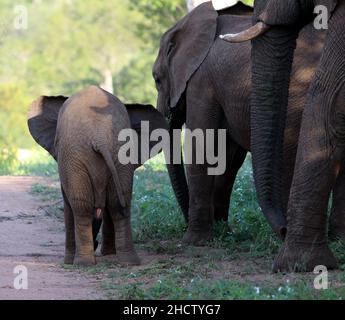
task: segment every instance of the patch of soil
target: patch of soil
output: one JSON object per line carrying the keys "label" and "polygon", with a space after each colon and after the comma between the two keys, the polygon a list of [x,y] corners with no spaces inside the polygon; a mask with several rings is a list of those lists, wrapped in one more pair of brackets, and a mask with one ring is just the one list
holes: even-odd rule
{"label": "patch of soil", "polygon": [[[2,176],[0,182],[0,300],[11,299],[39,300],[100,299],[105,298],[99,287],[100,279],[77,270],[66,270],[61,267],[64,253],[64,228],[62,222],[47,216],[43,210],[38,210],[41,204],[27,192],[31,186],[38,183],[50,184],[50,180],[34,177],[10,177]],[[20,264],[26,267],[28,272],[28,290],[14,290],[14,282],[16,275],[13,269]]]}

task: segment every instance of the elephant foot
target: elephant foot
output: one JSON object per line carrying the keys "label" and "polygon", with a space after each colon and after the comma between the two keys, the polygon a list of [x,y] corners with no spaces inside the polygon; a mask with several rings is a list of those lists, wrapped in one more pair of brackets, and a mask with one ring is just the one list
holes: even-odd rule
{"label": "elephant foot", "polygon": [[64,264],[69,265],[73,265],[74,261],[74,254],[65,254],[64,260]]}
{"label": "elephant foot", "polygon": [[195,231],[188,229],[184,236],[182,240],[184,244],[200,246],[206,245],[207,242],[212,240],[213,238],[213,232],[212,230],[202,231]]}
{"label": "elephant foot", "polygon": [[332,241],[336,241],[340,240],[341,241],[345,241],[345,227],[334,227],[330,226],[329,235],[329,240]]}
{"label": "elephant foot", "polygon": [[291,244],[284,243],[274,262],[273,267],[273,272],[309,272],[313,271],[316,266],[324,266],[330,269],[336,269],[338,265],[336,258],[326,244],[317,245],[295,244],[289,245]]}
{"label": "elephant foot", "polygon": [[140,265],[141,263],[141,261],[138,255],[135,251],[130,251],[132,252],[118,252],[115,256],[115,262],[121,264],[119,265],[131,266]]}
{"label": "elephant foot", "polygon": [[89,256],[91,255],[84,256],[76,255],[74,261],[74,265],[81,266],[91,266],[96,264],[96,260],[94,255]]}

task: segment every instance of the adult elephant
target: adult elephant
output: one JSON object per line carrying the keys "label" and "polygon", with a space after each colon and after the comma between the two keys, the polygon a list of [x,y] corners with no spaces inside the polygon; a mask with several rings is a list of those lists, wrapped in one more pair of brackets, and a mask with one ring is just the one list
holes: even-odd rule
{"label": "adult elephant", "polygon": [[[250,64],[250,43],[245,43],[231,46],[219,39],[218,35],[242,30],[251,26],[252,9],[240,3],[226,10],[215,12],[210,1],[199,6],[164,34],[161,41],[160,50],[152,72],[158,89],[158,108],[168,119],[171,132],[185,124],[190,130],[227,128],[227,166],[224,174],[216,177],[207,175],[208,164],[197,164],[187,165],[188,187],[183,164],[169,164],[168,169],[174,190],[180,205],[186,216],[190,216],[188,229],[183,240],[188,243],[197,244],[212,238],[212,229],[213,217],[227,219],[230,195],[237,172],[250,148],[250,97],[251,87]],[[299,42],[293,69],[291,92],[284,150],[284,171],[274,171],[277,181],[282,175],[284,183],[284,191],[278,198],[258,198],[263,211],[273,229],[280,237],[284,237],[285,213],[291,183],[302,111],[305,104],[305,96],[320,57],[324,36],[317,33],[310,24],[304,28]],[[262,116],[257,114],[258,120]]]}
{"label": "adult elephant", "polygon": [[[332,0],[256,0],[255,5],[254,26],[240,34],[227,36],[228,40],[238,42],[254,38],[252,55],[253,63],[252,136],[252,150],[258,197],[264,200],[273,197],[279,197],[281,193],[281,181],[276,175],[282,166],[283,141],[282,137],[285,125],[286,107],[288,103],[288,91],[295,46],[300,33],[301,28],[315,19],[314,8],[318,5],[323,5],[322,9],[327,9],[328,17],[328,33],[321,60],[309,91],[301,127],[295,168],[288,209],[288,220],[286,240],[274,263],[274,270],[311,270],[317,265],[323,265],[329,268],[337,267],[336,259],[327,244],[327,206],[331,191],[334,186],[339,189],[334,192],[335,199],[344,199],[344,167],[342,163],[344,158],[345,132],[345,38],[343,33],[345,25],[345,1]],[[334,208],[331,219],[331,230],[341,236],[345,235],[345,218],[344,207]]]}

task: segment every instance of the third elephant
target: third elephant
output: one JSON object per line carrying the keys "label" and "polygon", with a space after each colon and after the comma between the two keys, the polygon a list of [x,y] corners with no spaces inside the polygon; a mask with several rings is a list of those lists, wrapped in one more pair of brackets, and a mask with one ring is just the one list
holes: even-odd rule
{"label": "third elephant", "polygon": [[[337,0],[256,0],[252,27],[236,35],[228,35],[225,39],[233,41],[252,40],[252,114],[264,114],[259,118],[252,117],[252,133],[254,174],[257,178],[257,194],[264,199],[270,194],[265,191],[277,189],[280,193],[280,188],[274,188],[281,182],[273,176],[271,168],[282,168],[281,157],[283,146],[281,137],[285,126],[285,117],[292,62],[296,55],[295,49],[297,40],[301,40],[300,29],[311,22],[318,29],[321,16],[327,35],[321,58],[308,92],[302,119],[295,165],[287,212],[288,219],[286,239],[273,264],[273,271],[312,271],[317,266],[322,265],[329,269],[337,267],[338,263],[328,244],[328,235],[344,239],[345,235],[344,192],[345,128],[345,41],[344,33],[345,21],[345,2]],[[334,203],[328,227],[328,206],[332,190]],[[319,10],[323,13],[315,15]],[[306,56],[311,54],[306,51]]]}
{"label": "third elephant", "polygon": [[[252,120],[250,106],[251,82],[251,43],[229,44],[219,39],[219,35],[244,30],[252,25],[252,9],[240,3],[228,9],[218,12],[213,9],[211,2],[206,2],[191,12],[163,35],[158,56],[153,69],[153,73],[158,91],[158,108],[169,121],[170,130],[180,128],[184,123],[188,129],[218,129],[223,128],[227,130],[227,166],[224,175],[215,177],[207,175],[208,164],[187,164],[187,180],[183,164],[168,165],[168,170],[179,204],[189,220],[188,230],[184,237],[185,242],[193,244],[201,243],[213,238],[212,226],[214,217],[226,220],[233,183],[247,153],[251,148],[250,124]],[[301,31],[294,60],[284,140],[283,171],[272,172],[283,177],[282,192],[267,191],[272,197],[259,198],[259,203],[273,230],[283,239],[286,222],[285,215],[293,173],[302,114],[308,89],[319,61],[324,43],[325,34],[315,31],[311,24]]]}

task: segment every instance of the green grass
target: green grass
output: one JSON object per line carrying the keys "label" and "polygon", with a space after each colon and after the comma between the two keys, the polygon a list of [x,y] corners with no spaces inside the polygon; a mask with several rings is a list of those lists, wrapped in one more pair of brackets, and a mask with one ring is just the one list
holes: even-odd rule
{"label": "green grass", "polygon": [[[307,283],[302,281],[293,287],[287,283],[280,286],[270,287],[259,287],[234,281],[218,280],[208,280],[192,279],[189,281],[180,281],[176,282],[176,278],[162,277],[150,288],[143,288],[142,283],[137,283],[126,285],[122,288],[121,299],[154,299],[185,300],[189,299],[206,300],[240,300],[244,299],[253,300],[287,300],[338,299],[345,295],[345,288],[341,288],[337,290],[325,290],[320,292],[311,289]],[[112,289],[111,286],[104,288]]]}
{"label": "green grass", "polygon": [[[100,263],[91,268],[81,268],[83,272],[103,278],[102,287],[109,299],[263,299],[275,300],[288,299],[345,299],[345,244],[340,242],[332,243],[331,247],[340,262],[341,270],[330,274],[330,288],[326,290],[317,290],[313,288],[314,274],[270,274],[271,266],[274,257],[281,244],[271,230],[258,207],[253,186],[250,158],[247,159],[239,174],[234,187],[231,203],[229,222],[231,232],[225,223],[215,225],[216,238],[205,247],[192,247],[182,245],[181,238],[187,228],[176,202],[163,161],[163,156],[158,156],[136,171],[135,175],[132,208],[133,233],[137,249],[144,262],[142,266],[125,268],[99,258]],[[62,204],[56,202],[62,199],[57,179],[56,164],[45,154],[40,151],[33,159],[28,159],[19,166],[26,174],[52,176],[55,182],[49,185],[41,184],[32,187],[31,193],[39,197],[43,204],[54,202],[54,205],[46,208],[48,214],[62,219]]]}
{"label": "green grass", "polygon": [[60,189],[56,186],[50,186],[39,184],[34,184],[30,189],[30,193],[33,195],[38,196],[44,201],[54,201],[61,200],[61,194],[59,191]]}
{"label": "green grass", "polygon": [[166,299],[227,300],[241,300],[245,299],[262,300],[311,300],[315,299],[322,300],[340,300],[345,299],[344,274],[330,274],[330,287],[326,290],[315,290],[313,284],[315,275],[311,274],[273,275],[260,274],[259,270],[255,269],[247,273],[243,271],[240,275],[229,274],[230,269],[219,267],[221,260],[217,258],[213,260],[207,256],[197,258],[175,255],[170,257],[142,267],[131,268],[117,267],[107,264],[106,266],[102,263],[86,272],[103,276],[104,280],[102,286],[109,299]]}
{"label": "green grass", "polygon": [[[186,227],[181,213],[176,203],[166,170],[156,165],[157,159],[153,166],[150,162],[142,169],[137,170],[134,182],[134,188],[132,212],[133,220],[133,227],[135,234],[135,240],[140,243],[145,243],[151,240],[163,240],[180,239],[185,231]],[[231,233],[225,224],[221,223],[215,226],[216,237],[212,244],[213,247],[226,248],[233,252],[249,252],[254,255],[259,256],[264,256],[276,252],[280,245],[260,211],[253,191],[252,174],[250,160],[248,158],[234,186],[234,191],[231,202],[230,215],[229,222],[231,226]]]}

